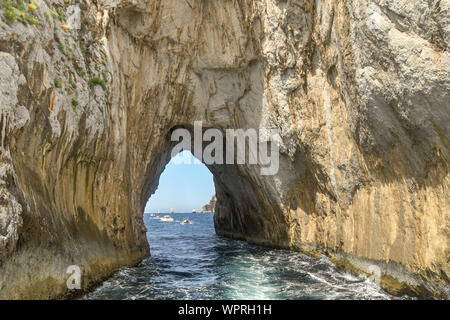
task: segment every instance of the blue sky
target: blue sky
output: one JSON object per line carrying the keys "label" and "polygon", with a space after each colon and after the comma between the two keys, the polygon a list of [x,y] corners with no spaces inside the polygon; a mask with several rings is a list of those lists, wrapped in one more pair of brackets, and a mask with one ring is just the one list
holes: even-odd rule
{"label": "blue sky", "polygon": [[175,164],[174,160],[170,161],[161,175],[158,188],[148,201],[145,210],[146,213],[154,213],[158,211],[165,212],[169,212],[172,207],[175,212],[190,212],[194,209],[200,210],[201,207],[207,203],[215,193],[213,178],[211,173],[204,164],[199,163],[195,164],[194,158],[190,152],[184,151],[189,154],[191,164]]}

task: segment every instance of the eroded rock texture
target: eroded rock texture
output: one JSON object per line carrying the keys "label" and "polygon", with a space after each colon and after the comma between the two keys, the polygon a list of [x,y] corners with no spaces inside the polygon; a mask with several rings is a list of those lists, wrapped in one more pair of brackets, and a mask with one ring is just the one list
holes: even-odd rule
{"label": "eroded rock texture", "polygon": [[[248,0],[238,1],[166,0],[40,1],[34,13],[40,22],[35,25],[6,19],[2,11],[0,26],[0,298],[42,298],[66,295],[66,267],[75,264],[82,267],[84,289],[123,265],[133,265],[149,253],[142,216],[145,203],[157,186],[159,176],[170,158],[170,133],[176,127],[192,128],[194,120],[202,120],[206,128],[278,128],[282,138],[280,168],[275,176],[261,176],[258,165],[211,165],[215,179],[217,198],[215,221],[217,233],[258,243],[327,254],[337,263],[365,272],[374,264],[382,268],[382,285],[391,290],[406,290],[443,297],[449,295],[449,205],[450,57],[448,50],[450,35],[450,1],[446,0],[321,0]],[[77,29],[77,11],[82,22]]]}

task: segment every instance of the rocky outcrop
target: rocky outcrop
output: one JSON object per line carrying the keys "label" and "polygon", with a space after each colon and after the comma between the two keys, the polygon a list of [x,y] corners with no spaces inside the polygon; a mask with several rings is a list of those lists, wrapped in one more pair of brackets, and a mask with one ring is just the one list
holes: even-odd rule
{"label": "rocky outcrop", "polygon": [[389,0],[356,1],[276,0],[213,1],[187,0],[114,0],[82,1],[42,0],[27,8],[2,7],[0,18],[0,298],[42,298],[66,295],[67,265],[79,265],[83,270],[82,286],[87,288],[123,265],[133,265],[149,254],[142,217],[146,202],[157,186],[159,177],[170,158],[170,132],[177,127],[191,128],[196,119],[209,128],[278,128],[281,138],[280,170],[273,176],[261,176],[258,165],[210,165],[215,180],[217,197],[215,224],[217,233],[257,243],[326,254],[339,264],[367,273],[374,264],[382,270],[382,285],[391,290],[409,290],[415,293],[448,296],[449,145],[450,57],[448,50],[450,35],[450,5],[449,1]]}
{"label": "rocky outcrop", "polygon": [[205,205],[201,208],[201,212],[215,212],[216,200],[216,195],[213,195],[209,203]]}

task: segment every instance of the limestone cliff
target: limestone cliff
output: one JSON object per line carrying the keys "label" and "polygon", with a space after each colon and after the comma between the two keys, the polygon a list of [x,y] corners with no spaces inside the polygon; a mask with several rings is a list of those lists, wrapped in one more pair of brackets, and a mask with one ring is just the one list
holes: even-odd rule
{"label": "limestone cliff", "polygon": [[217,201],[215,194],[211,199],[209,203],[203,206],[200,211],[203,212],[215,212],[216,201]]}
{"label": "limestone cliff", "polygon": [[257,243],[326,254],[339,264],[365,272],[373,263],[382,269],[382,285],[391,290],[409,290],[418,293],[449,297],[449,176],[448,171],[450,120],[450,0],[254,0],[232,1],[176,0],[37,0],[33,2],[3,1],[0,17],[0,298],[44,298],[66,295],[66,266],[79,264],[83,271],[83,288],[87,288],[123,265],[133,265],[149,254],[142,214],[146,202],[157,186],[159,177],[170,157],[170,132],[176,127],[192,128],[193,121],[201,119],[207,128],[278,128],[281,136],[280,170],[275,176],[261,176],[257,165],[210,165],[215,178],[217,197],[215,224],[217,233]]}

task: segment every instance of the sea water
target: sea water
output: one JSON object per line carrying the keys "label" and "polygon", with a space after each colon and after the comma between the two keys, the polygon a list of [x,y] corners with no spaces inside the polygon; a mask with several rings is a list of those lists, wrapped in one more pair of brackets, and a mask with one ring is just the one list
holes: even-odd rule
{"label": "sea water", "polygon": [[[252,245],[245,242],[217,236],[214,231],[213,214],[193,213],[175,213],[171,215],[175,221],[162,221],[153,215],[145,214],[144,221],[148,229],[147,235],[152,255],[134,268],[123,268],[88,295],[84,299],[410,299],[406,296],[395,297],[385,292],[370,279],[337,269],[326,257],[315,258],[296,252]],[[181,223],[187,219],[191,222],[188,224]]]}

